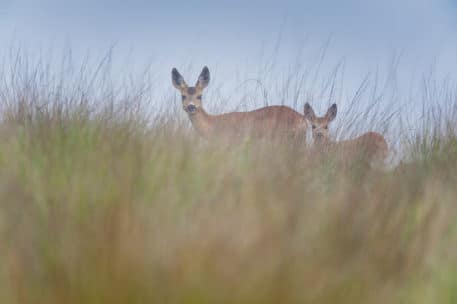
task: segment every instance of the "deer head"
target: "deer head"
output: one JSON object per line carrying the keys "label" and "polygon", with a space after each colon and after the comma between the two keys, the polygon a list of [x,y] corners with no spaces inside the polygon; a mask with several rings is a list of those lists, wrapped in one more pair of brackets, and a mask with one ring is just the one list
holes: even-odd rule
{"label": "deer head", "polygon": [[210,81],[210,74],[209,69],[205,66],[202,71],[197,81],[195,86],[191,87],[188,86],[183,78],[176,68],[173,68],[172,73],[172,82],[175,88],[179,90],[182,97],[182,101],[183,109],[190,115],[197,113],[202,107],[202,95],[203,91],[208,85]]}
{"label": "deer head", "polygon": [[328,110],[324,117],[317,117],[312,107],[306,102],[304,109],[304,114],[305,118],[309,121],[312,127],[312,133],[315,144],[324,144],[329,142],[329,136],[328,129],[329,125],[335,118],[337,114],[337,105],[333,104]]}

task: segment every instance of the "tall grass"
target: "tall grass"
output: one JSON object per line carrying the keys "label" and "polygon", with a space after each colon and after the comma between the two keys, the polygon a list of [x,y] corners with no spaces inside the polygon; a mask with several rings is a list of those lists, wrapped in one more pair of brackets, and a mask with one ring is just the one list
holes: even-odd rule
{"label": "tall grass", "polygon": [[[9,71],[3,71],[0,92],[2,107],[0,128],[0,303],[455,303],[457,296],[456,248],[457,240],[457,141],[454,90],[443,88],[447,102],[423,108],[430,115],[423,118],[422,128],[411,134],[404,134],[401,128],[389,129],[389,125],[402,126],[403,118],[386,111],[354,117],[349,111],[341,124],[354,125],[352,132],[361,132],[371,124],[386,127],[391,142],[398,140],[400,166],[384,171],[369,170],[354,164],[340,166],[332,161],[310,162],[303,148],[247,142],[236,145],[200,140],[182,117],[178,103],[170,111],[150,104],[146,84],[141,81],[125,87],[114,85],[103,71],[103,63],[99,68],[63,69],[60,75],[41,62],[31,63],[19,55]],[[372,105],[384,97],[362,85],[352,101],[365,94],[372,97]],[[299,78],[287,80],[288,90],[302,89]]]}

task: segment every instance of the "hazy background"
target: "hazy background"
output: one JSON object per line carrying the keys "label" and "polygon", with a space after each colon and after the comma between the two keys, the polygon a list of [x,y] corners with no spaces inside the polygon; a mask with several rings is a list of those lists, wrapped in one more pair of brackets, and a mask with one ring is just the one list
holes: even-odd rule
{"label": "hazy background", "polygon": [[243,80],[257,75],[259,66],[273,59],[276,64],[272,70],[281,71],[297,60],[312,63],[318,59],[324,46],[328,50],[322,71],[330,71],[338,62],[344,62],[346,87],[348,91],[354,90],[367,73],[379,68],[387,70],[393,61],[398,61],[398,81],[403,90],[411,90],[411,85],[433,66],[439,77],[454,77],[457,66],[457,1],[445,0],[394,0],[372,1],[357,0],[285,1],[167,1],[47,0],[1,0],[0,5],[0,52],[5,53],[9,46],[19,46],[32,54],[46,54],[51,50],[55,53],[71,48],[76,60],[89,52],[96,58],[101,58],[113,45],[116,58],[114,69],[120,73],[144,69],[146,63],[150,63],[158,83],[166,84],[163,90],[171,90],[169,73],[173,65],[182,70],[189,82],[193,82],[202,66],[209,65],[217,85],[231,80],[234,86],[226,86],[227,96]]}

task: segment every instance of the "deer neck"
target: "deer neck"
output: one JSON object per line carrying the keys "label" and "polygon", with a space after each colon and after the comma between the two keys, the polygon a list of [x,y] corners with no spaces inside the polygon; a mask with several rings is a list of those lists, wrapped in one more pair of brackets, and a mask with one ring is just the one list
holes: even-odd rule
{"label": "deer neck", "polygon": [[326,138],[327,139],[323,139],[314,142],[315,146],[319,149],[326,150],[330,149],[334,144],[330,139]]}
{"label": "deer neck", "polygon": [[195,113],[189,113],[188,115],[193,126],[199,134],[200,135],[206,138],[212,137],[211,136],[213,132],[213,116],[207,113],[204,109],[200,107]]}

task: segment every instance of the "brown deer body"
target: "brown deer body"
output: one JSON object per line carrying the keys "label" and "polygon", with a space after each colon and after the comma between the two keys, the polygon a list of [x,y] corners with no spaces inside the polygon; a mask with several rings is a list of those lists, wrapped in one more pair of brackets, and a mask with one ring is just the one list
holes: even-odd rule
{"label": "brown deer body", "polygon": [[388,146],[386,140],[381,134],[373,132],[368,132],[355,138],[338,142],[334,142],[330,140],[328,132],[329,123],[335,119],[337,112],[337,107],[335,103],[329,108],[325,116],[321,117],[316,116],[311,106],[307,103],[304,110],[304,115],[309,121],[312,127],[312,132],[314,143],[313,151],[316,153],[329,153],[343,161],[366,160],[372,165],[383,162],[388,157]]}
{"label": "brown deer body", "polygon": [[172,83],[180,92],[182,96],[183,109],[187,112],[193,126],[200,135],[208,139],[217,138],[243,139],[247,137],[257,139],[296,139],[302,137],[306,132],[307,124],[304,116],[290,108],[285,106],[270,106],[247,112],[234,112],[218,115],[213,115],[209,114],[203,109],[202,102],[202,94],[204,89],[208,86],[210,79],[209,69],[206,66],[201,73],[195,86],[190,88],[176,69],[172,69]]}

